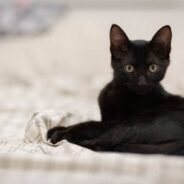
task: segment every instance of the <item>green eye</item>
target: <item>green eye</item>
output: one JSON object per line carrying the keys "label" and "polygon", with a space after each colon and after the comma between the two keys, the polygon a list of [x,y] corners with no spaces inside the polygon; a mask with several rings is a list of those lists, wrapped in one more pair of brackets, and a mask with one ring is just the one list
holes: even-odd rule
{"label": "green eye", "polygon": [[132,65],[126,65],[125,68],[126,72],[130,73],[134,72],[135,69],[134,68]]}
{"label": "green eye", "polygon": [[149,67],[149,71],[153,73],[157,71],[158,69],[158,65],[154,64],[151,64]]}

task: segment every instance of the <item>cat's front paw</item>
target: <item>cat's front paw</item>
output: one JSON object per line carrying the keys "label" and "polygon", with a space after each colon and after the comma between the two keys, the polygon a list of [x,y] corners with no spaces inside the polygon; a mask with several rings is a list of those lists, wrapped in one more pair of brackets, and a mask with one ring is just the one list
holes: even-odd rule
{"label": "cat's front paw", "polygon": [[55,144],[60,141],[64,139],[64,133],[61,131],[57,131],[53,134],[52,135],[50,138],[50,143]]}
{"label": "cat's front paw", "polygon": [[47,140],[52,138],[54,134],[58,132],[62,132],[66,130],[66,127],[55,127],[53,128],[49,130],[48,129],[47,136]]}

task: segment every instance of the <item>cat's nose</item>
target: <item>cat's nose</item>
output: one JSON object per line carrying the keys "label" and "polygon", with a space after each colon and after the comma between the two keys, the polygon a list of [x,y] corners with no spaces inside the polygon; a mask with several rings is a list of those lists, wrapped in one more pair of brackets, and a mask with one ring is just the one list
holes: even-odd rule
{"label": "cat's nose", "polygon": [[141,86],[145,86],[147,84],[146,79],[144,76],[140,76],[138,80],[138,85]]}

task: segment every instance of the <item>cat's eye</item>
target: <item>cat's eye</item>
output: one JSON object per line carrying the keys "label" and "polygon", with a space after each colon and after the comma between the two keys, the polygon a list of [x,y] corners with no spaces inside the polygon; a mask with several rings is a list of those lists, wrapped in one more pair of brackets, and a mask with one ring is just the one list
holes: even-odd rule
{"label": "cat's eye", "polygon": [[134,68],[132,65],[126,65],[125,68],[126,72],[130,73],[134,72],[135,69]]}
{"label": "cat's eye", "polygon": [[149,67],[149,71],[153,73],[157,71],[158,69],[158,65],[154,64],[151,64]]}

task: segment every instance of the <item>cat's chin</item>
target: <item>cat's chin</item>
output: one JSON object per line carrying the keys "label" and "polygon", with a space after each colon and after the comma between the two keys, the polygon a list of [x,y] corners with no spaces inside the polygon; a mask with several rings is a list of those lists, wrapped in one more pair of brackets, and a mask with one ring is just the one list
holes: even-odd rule
{"label": "cat's chin", "polygon": [[151,90],[147,91],[134,91],[136,94],[141,95],[148,95],[146,94],[150,93]]}
{"label": "cat's chin", "polygon": [[145,95],[149,94],[152,90],[154,88],[150,87],[146,87],[148,88],[138,88],[134,89],[136,88],[131,88],[131,92],[132,91],[137,94],[140,95]]}

